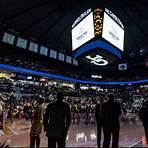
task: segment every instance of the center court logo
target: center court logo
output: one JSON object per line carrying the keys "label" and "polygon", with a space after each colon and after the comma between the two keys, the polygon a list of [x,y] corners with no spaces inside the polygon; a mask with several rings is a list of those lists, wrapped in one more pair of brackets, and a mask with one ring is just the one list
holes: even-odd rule
{"label": "center court logo", "polygon": [[104,59],[103,58],[102,56],[98,55],[94,56],[96,57],[92,57],[89,55],[85,57],[90,60],[90,63],[100,66],[104,66],[108,64],[108,61]]}

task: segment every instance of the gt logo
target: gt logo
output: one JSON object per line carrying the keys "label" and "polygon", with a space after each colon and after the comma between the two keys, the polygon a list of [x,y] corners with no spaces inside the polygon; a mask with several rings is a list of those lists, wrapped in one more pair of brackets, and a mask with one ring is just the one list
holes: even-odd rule
{"label": "gt logo", "polygon": [[92,57],[88,55],[88,56],[85,57],[90,60],[91,60],[90,63],[100,66],[104,66],[108,64],[108,61],[104,59],[103,58],[102,56],[98,55],[97,55],[94,57]]}

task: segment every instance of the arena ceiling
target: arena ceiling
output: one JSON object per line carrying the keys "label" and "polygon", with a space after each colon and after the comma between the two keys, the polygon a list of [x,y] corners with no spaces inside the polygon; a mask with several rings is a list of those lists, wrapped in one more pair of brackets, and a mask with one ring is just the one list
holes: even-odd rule
{"label": "arena ceiling", "polygon": [[148,51],[148,1],[146,0],[12,0],[0,0],[0,25],[7,29],[11,29],[17,31],[21,35],[28,37],[33,38],[42,43],[46,43],[52,48],[54,49],[70,51],[71,49],[71,27],[75,19],[82,13],[86,10],[90,8],[101,7],[106,7],[118,16],[123,23],[125,27],[125,47],[124,45],[125,51],[129,54],[133,53],[138,55],[141,49],[145,50],[143,51]]}

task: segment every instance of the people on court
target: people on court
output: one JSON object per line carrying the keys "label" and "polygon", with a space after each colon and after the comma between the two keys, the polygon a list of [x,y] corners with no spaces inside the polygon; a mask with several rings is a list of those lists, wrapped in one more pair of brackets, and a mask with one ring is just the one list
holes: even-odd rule
{"label": "people on court", "polygon": [[114,101],[114,96],[113,94],[109,94],[108,97],[108,102],[105,102],[103,105],[103,129],[104,137],[103,148],[109,148],[110,144],[111,137],[112,135],[112,148],[118,148],[119,146],[118,147],[119,139],[119,132],[120,128],[119,117],[121,115],[121,111],[120,106],[117,102]]}
{"label": "people on court", "polygon": [[103,109],[102,111],[103,107],[104,96],[102,93],[99,97],[100,102],[96,105],[95,110],[95,115],[97,126],[97,144],[98,148],[100,148],[101,141],[101,137],[103,129],[103,111],[102,113]]}
{"label": "people on court", "polygon": [[65,143],[67,134],[71,121],[71,116],[70,107],[68,103],[64,102],[63,101],[64,98],[63,93],[59,92],[57,94],[57,101],[48,105],[45,112],[44,119],[44,130],[46,133],[47,138],[48,136],[48,148],[56,148],[56,143],[58,146],[58,148],[65,148],[66,142]]}

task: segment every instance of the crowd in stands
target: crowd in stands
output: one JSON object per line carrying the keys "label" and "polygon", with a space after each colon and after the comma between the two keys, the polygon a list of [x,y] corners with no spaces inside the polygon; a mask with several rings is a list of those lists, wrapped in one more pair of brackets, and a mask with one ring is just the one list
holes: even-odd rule
{"label": "crowd in stands", "polygon": [[[51,85],[46,85],[39,82],[40,85],[30,84],[22,84],[17,81],[19,80],[12,80],[5,78],[0,78],[0,92],[3,97],[3,99],[5,103],[5,108],[4,112],[5,114],[4,119],[8,118],[9,119],[13,122],[14,117],[15,118],[21,118],[30,119],[37,102],[36,103],[36,98],[40,97],[44,98],[44,106],[46,107],[47,104],[55,101],[55,98],[57,90],[63,88],[59,88],[59,86]],[[99,102],[99,94],[108,94],[109,89],[98,91],[90,88],[86,90],[80,89],[72,93],[78,93],[75,96],[65,95],[65,101],[69,103],[71,105],[72,123],[76,123],[85,122],[86,124],[91,123],[95,123],[95,113],[94,115],[96,103]],[[129,119],[129,118],[134,121],[136,118],[136,114],[137,114],[141,104],[147,99],[148,95],[147,91],[143,89],[136,88],[136,89],[132,88],[132,90],[127,90],[121,91],[117,89],[112,89],[113,94],[114,92],[115,100],[117,101],[121,104],[122,114],[121,118],[125,121]],[[104,101],[106,101],[108,97],[104,97]]]}
{"label": "crowd in stands", "polygon": [[3,93],[3,91],[11,92],[13,89],[13,84],[11,80],[7,79],[2,77],[1,79],[0,77],[0,89]]}

